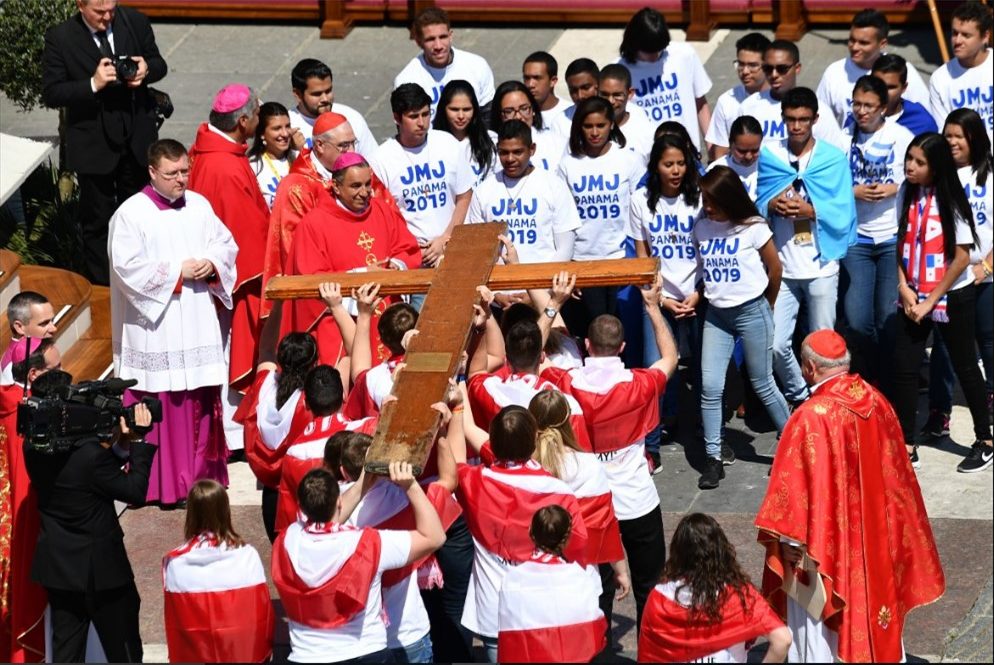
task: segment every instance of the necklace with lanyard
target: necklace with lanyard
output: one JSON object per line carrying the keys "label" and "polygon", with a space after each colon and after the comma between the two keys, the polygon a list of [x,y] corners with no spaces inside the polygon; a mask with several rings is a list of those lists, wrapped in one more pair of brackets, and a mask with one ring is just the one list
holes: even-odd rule
{"label": "necklace with lanyard", "polygon": [[268,152],[262,152],[262,158],[264,162],[275,177],[278,183],[283,177],[277,168],[273,159]]}
{"label": "necklace with lanyard", "polygon": [[913,246],[910,252],[910,259],[912,271],[911,279],[917,284],[919,283],[920,272],[920,268],[922,261],[922,253],[924,250],[925,238],[933,196],[933,191],[929,189],[924,203],[921,206],[918,201],[913,204],[910,214],[914,228],[916,229],[916,236],[913,240]]}

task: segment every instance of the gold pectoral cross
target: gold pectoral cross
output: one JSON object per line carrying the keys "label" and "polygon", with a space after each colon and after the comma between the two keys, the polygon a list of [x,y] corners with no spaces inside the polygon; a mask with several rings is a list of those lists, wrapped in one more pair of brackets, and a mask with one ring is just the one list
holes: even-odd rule
{"label": "gold pectoral cross", "polygon": [[357,245],[362,248],[367,252],[370,252],[374,243],[376,239],[364,231],[358,236]]}

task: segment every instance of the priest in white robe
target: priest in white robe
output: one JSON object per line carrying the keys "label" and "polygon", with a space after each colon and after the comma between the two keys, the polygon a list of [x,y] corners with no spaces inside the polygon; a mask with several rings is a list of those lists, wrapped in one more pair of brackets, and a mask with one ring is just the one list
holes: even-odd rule
{"label": "priest in white robe", "polygon": [[163,419],[146,438],[160,447],[153,464],[147,499],[164,507],[184,503],[188,490],[198,479],[211,478],[227,486],[227,451],[223,432],[220,387],[228,377],[217,306],[231,310],[238,248],[230,232],[218,218],[206,198],[186,189],[190,166],[186,149],[177,141],[165,138],[149,147],[150,184],[122,204],[110,220],[109,241],[113,354],[114,370],[118,378],[138,380],[129,398],[136,400],[146,395],[157,397],[163,404]]}

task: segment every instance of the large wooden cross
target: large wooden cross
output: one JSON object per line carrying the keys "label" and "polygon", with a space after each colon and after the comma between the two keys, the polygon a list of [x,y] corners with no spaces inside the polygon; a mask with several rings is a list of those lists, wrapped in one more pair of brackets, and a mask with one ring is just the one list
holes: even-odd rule
{"label": "large wooden cross", "polygon": [[411,342],[405,356],[405,366],[394,384],[392,394],[398,398],[383,409],[366,466],[368,472],[386,474],[389,461],[410,461],[419,475],[423,468],[440,424],[440,415],[429,407],[444,398],[450,378],[454,376],[469,338],[477,285],[486,285],[493,290],[521,290],[549,286],[554,275],[563,270],[577,275],[577,287],[643,284],[652,282],[659,268],[656,258],[506,265],[495,265],[501,246],[498,236],[506,231],[505,223],[459,225],[454,230],[443,260],[438,268],[370,273],[358,272],[275,277],[267,285],[265,295],[267,299],[281,300],[318,297],[318,284],[329,281],[339,283],[344,293],[372,279],[380,283],[380,295],[427,293],[417,324],[419,333]]}

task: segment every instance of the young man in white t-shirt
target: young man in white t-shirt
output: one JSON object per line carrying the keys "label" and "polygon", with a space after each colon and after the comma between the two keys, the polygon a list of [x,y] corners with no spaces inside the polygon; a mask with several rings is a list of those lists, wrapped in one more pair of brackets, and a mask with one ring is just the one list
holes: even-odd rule
{"label": "young man in white t-shirt", "polygon": [[[776,143],[788,137],[786,125],[782,117],[781,101],[788,92],[797,87],[797,77],[801,70],[800,55],[797,45],[785,40],[774,40],[764,53],[764,60],[762,70],[769,84],[768,88],[753,94],[743,101],[740,110],[740,115],[750,115],[757,119],[764,129],[764,144]],[[815,138],[829,142],[843,150],[848,149],[849,145],[833,115],[827,113],[819,115],[816,123],[812,130]]]}
{"label": "young man in white t-shirt", "polygon": [[595,62],[588,58],[579,58],[571,61],[565,72],[565,79],[572,104],[563,109],[562,113],[554,119],[554,123],[550,128],[565,140],[569,140],[574,113],[580,102],[598,94],[598,81],[600,74],[600,70]]}
{"label": "young man in white t-shirt", "polygon": [[712,83],[693,47],[685,42],[672,42],[664,17],[656,10],[647,7],[636,13],[627,25],[620,48],[621,57],[618,62],[629,69],[636,94],[635,103],[643,108],[654,127],[665,121],[672,120],[678,121],[687,129],[695,149],[700,150],[701,137],[710,125],[711,111],[705,96],[711,88]]}
{"label": "young man in white t-shirt", "polygon": [[463,223],[470,201],[475,177],[458,141],[449,133],[430,129],[430,98],[423,88],[413,83],[405,83],[391,93],[391,107],[398,130],[397,136],[382,143],[369,161],[374,171],[395,198],[412,234],[416,237],[422,250],[423,264],[428,267],[435,267],[441,259],[453,227]]}
{"label": "young man in white t-shirt", "polygon": [[558,81],[558,63],[552,55],[544,51],[538,51],[527,56],[523,63],[522,70],[522,80],[540,106],[544,128],[552,128],[556,118],[564,112],[570,105],[567,101],[559,98],[554,94],[554,89]]}
{"label": "young man in white t-shirt", "polygon": [[[849,122],[853,88],[858,78],[871,73],[871,68],[887,47],[890,25],[884,14],[875,9],[865,9],[854,15],[850,27],[848,39],[848,57],[834,62],[826,68],[816,91],[823,114],[832,113],[841,128]],[[928,103],[928,92],[925,84],[916,69],[907,65],[905,96],[911,101],[922,104]]]}
{"label": "young man in white t-shirt", "polygon": [[598,95],[606,100],[612,105],[616,124],[626,139],[626,147],[640,156],[643,166],[647,163],[654,141],[655,126],[651,123],[642,108],[635,104],[628,103],[635,95],[628,69],[619,64],[609,64],[600,71],[598,85]]}
{"label": "young man in white t-shirt", "polygon": [[348,120],[355,136],[355,150],[368,159],[375,151],[377,143],[364,118],[358,111],[346,105],[334,102],[333,81],[332,71],[327,65],[316,59],[307,58],[299,61],[294,67],[291,73],[291,86],[297,105],[289,111],[292,128],[301,131],[305,138],[305,146],[312,149],[312,136],[314,124],[320,114],[329,111],[341,114]]}
{"label": "young man in white t-shirt", "polygon": [[964,2],[954,10],[952,19],[951,40],[954,58],[936,70],[930,78],[929,91],[931,112],[938,127],[943,128],[948,113],[959,108],[969,108],[977,112],[984,122],[991,141],[993,134],[995,88],[993,84],[993,62],[992,49],[987,47],[992,38],[993,16],[991,7],[983,5],[978,1]]}
{"label": "young man in white t-shirt", "polygon": [[411,60],[394,79],[394,88],[406,83],[417,83],[430,95],[431,116],[434,117],[442,90],[451,80],[466,80],[472,85],[482,112],[486,115],[495,92],[493,72],[485,59],[478,55],[452,47],[453,31],[446,11],[438,7],[430,7],[419,13],[413,23],[412,30],[415,40],[423,52]]}
{"label": "young man in white t-shirt", "polygon": [[[816,150],[840,153],[839,148],[814,138],[813,127],[819,118],[817,96],[809,88],[796,88],[786,95],[782,103],[784,125],[788,132],[788,138],[775,143],[768,143],[760,158],[760,171],[764,170],[765,161],[771,157],[794,166],[799,176],[789,188],[771,200],[767,210],[762,210],[771,221],[775,244],[783,268],[781,285],[774,309],[773,363],[787,400],[796,404],[808,398],[809,391],[793,349],[792,343],[801,303],[805,303],[808,313],[808,330],[833,329],[835,324],[839,263],[823,259],[817,230],[815,206],[800,177],[808,168]],[[845,155],[838,154],[841,168],[846,169],[848,182],[852,182],[849,176],[849,165]]]}
{"label": "young man in white t-shirt", "polygon": [[487,177],[474,191],[466,221],[470,223],[505,221],[509,227],[507,232],[515,246],[521,263],[534,263],[572,260],[576,232],[581,224],[572,196],[563,181],[554,174],[534,166],[530,161],[535,152],[531,129],[522,121],[513,119],[505,122],[498,131],[497,151],[502,170]]}
{"label": "young man in white t-shirt", "polygon": [[768,89],[768,83],[762,69],[764,52],[771,43],[769,39],[761,33],[754,32],[741,37],[736,43],[736,60],[734,64],[740,84],[725,92],[717,99],[705,137],[710,162],[729,152],[729,137],[732,123],[741,115],[740,106],[750,95]]}
{"label": "young man in white t-shirt", "polygon": [[[589,355],[580,369],[564,370],[549,367],[542,374],[578,402],[585,413],[585,421],[593,451],[602,463],[611,489],[613,506],[618,519],[623,544],[629,564],[639,626],[646,598],[659,580],[665,549],[659,494],[650,474],[645,453],[645,435],[659,422],[658,405],[668,380],[677,367],[678,349],[658,305],[663,280],[658,275],[652,288],[642,290],[643,302],[661,358],[647,369],[627,369],[619,356],[624,348],[624,331],[620,320],[610,315],[597,316],[587,331],[586,347]],[[611,581],[603,576],[602,581],[607,593],[612,589]]]}
{"label": "young man in white t-shirt", "polygon": [[341,524],[335,519],[340,509],[339,484],[329,470],[320,467],[307,473],[298,487],[298,501],[305,520],[294,523],[278,538],[273,551],[273,579],[288,614],[292,662],[312,662],[347,661],[364,657],[370,662],[385,662],[374,659],[382,654],[387,660],[387,634],[383,616],[381,577],[385,571],[400,568],[431,554],[445,542],[445,534],[438,515],[413,475],[410,463],[390,462],[390,479],[405,492],[414,514],[415,529],[410,531],[358,529]]}

